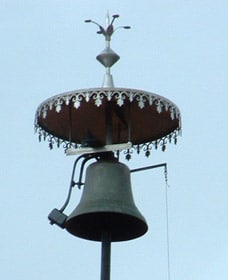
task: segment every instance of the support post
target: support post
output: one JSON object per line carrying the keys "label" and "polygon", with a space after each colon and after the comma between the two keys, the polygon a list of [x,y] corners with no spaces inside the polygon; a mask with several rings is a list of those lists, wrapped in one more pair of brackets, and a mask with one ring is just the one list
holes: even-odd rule
{"label": "support post", "polygon": [[106,110],[106,114],[105,119],[106,117],[106,145],[111,145],[113,140],[112,137],[112,131],[113,127],[112,120],[112,115],[113,111],[111,102],[108,102]]}
{"label": "support post", "polygon": [[111,260],[111,246],[110,235],[108,234],[103,234],[101,248],[101,280],[110,280],[110,276]]}

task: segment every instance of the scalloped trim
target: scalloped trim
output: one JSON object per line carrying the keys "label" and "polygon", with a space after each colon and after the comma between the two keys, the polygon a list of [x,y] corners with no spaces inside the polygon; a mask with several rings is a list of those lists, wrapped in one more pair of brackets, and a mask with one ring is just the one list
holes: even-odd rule
{"label": "scalloped trim", "polygon": [[169,100],[163,97],[156,94],[144,91],[136,90],[132,89],[114,88],[110,88],[106,89],[102,88],[96,88],[94,89],[87,89],[68,92],[52,97],[41,103],[37,110],[36,115],[36,119],[41,116],[45,119],[47,115],[48,110],[52,110],[54,109],[57,113],[61,112],[62,105],[69,105],[70,102],[73,103],[74,108],[77,109],[81,106],[81,102],[84,100],[87,102],[93,101],[94,105],[98,107],[102,105],[103,100],[106,98],[108,101],[115,100],[118,106],[123,106],[127,97],[131,103],[135,99],[138,103],[138,107],[142,109],[144,108],[147,102],[150,106],[155,105],[159,114],[164,110],[170,112],[171,119],[180,119],[180,112],[177,106]]}

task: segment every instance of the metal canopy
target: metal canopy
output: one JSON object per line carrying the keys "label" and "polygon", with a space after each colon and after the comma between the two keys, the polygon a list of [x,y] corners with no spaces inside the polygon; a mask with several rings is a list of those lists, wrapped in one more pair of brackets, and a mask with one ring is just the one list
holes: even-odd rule
{"label": "metal canopy", "polygon": [[74,147],[89,146],[93,147],[105,145],[107,142],[107,115],[109,115],[109,127],[111,134],[112,143],[115,144],[130,142],[139,150],[146,145],[155,145],[156,147],[160,145],[164,148],[167,142],[176,141],[176,139],[181,127],[180,122],[180,112],[176,105],[164,97],[148,92],[138,90],[122,88],[93,88],[68,92],[52,97],[42,103],[38,108],[36,113],[35,126],[40,139],[47,139],[51,149],[56,143],[58,147],[62,144],[65,149]]}
{"label": "metal canopy", "polygon": [[39,140],[47,140],[51,149],[56,145],[61,146],[66,150],[70,148],[79,149],[83,147],[101,147],[108,144],[132,143],[132,148],[125,151],[127,159],[130,159],[130,155],[134,149],[139,153],[142,149],[148,157],[153,146],[157,149],[160,146],[164,152],[167,142],[176,142],[181,129],[181,121],[180,112],[177,106],[169,100],[156,94],[140,90],[124,88],[116,88],[110,71],[111,67],[118,61],[119,57],[110,47],[111,37],[115,30],[119,28],[129,29],[129,26],[121,26],[114,29],[113,22],[119,15],[114,15],[112,22],[108,25],[106,29],[90,19],[85,22],[91,22],[99,27],[98,34],[104,35],[106,47],[96,58],[106,68],[103,84],[101,88],[96,88],[77,90],[60,94],[52,97],[40,104],[37,110],[35,118],[35,129],[39,136]]}

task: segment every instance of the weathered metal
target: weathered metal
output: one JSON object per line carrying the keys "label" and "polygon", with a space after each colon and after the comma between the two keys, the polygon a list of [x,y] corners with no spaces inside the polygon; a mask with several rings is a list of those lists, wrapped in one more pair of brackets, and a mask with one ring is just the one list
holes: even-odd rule
{"label": "weathered metal", "polygon": [[86,239],[97,241],[102,241],[102,236],[104,232],[108,232],[110,235],[110,240],[111,242],[128,240],[136,238],[145,234],[148,228],[144,218],[135,205],[131,189],[130,172],[129,168],[125,165],[119,162],[114,158],[108,159],[101,159],[94,163],[88,166],[86,173],[85,183],[81,199],[78,205],[66,221],[65,226],[66,230],[76,236]]}

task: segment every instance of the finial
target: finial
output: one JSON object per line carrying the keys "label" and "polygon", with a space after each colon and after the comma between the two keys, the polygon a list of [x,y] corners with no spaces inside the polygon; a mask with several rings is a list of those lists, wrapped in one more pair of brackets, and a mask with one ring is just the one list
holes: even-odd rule
{"label": "finial", "polygon": [[114,15],[113,14],[111,24],[110,22],[109,13],[107,13],[106,22],[107,25],[106,28],[105,28],[96,22],[92,20],[89,19],[84,21],[87,23],[92,23],[98,26],[99,27],[99,31],[98,29],[97,34],[102,34],[105,38],[106,41],[111,41],[111,37],[116,30],[120,28],[126,29],[130,29],[130,26],[120,26],[114,29],[114,28],[113,24],[116,18],[119,18],[119,15],[117,14]]}
{"label": "finial", "polygon": [[106,27],[101,26],[101,25],[94,21],[89,19],[90,20],[85,20],[86,23],[92,23],[98,26],[99,28],[98,32],[96,33],[101,34],[105,37],[106,47],[96,58],[102,65],[106,67],[106,72],[104,78],[103,85],[101,86],[106,87],[114,87],[113,79],[111,74],[110,73],[110,69],[119,59],[120,58],[118,54],[117,54],[110,48],[110,44],[111,38],[114,32],[118,29],[122,28],[126,29],[130,29],[130,26],[120,26],[116,28],[114,28],[114,20],[120,16],[116,14],[112,16],[112,19],[110,23],[110,20],[109,13],[107,13],[106,20]]}

